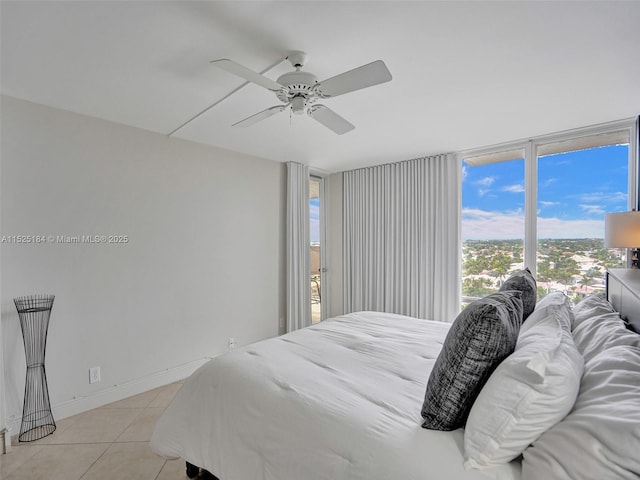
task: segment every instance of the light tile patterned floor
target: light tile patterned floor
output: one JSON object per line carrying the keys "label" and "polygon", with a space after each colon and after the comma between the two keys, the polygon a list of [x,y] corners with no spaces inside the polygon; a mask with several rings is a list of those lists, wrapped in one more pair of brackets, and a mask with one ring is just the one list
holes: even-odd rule
{"label": "light tile patterned floor", "polygon": [[184,461],[180,460],[167,461],[154,454],[149,447],[149,441],[156,421],[182,386],[179,382],[131,397],[57,422],[57,429],[52,435],[28,444],[15,442],[10,453],[0,456],[0,480],[186,480]]}

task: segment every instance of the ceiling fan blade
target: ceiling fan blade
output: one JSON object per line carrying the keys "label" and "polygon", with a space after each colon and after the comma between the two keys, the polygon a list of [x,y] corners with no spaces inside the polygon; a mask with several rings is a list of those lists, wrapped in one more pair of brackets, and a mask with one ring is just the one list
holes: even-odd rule
{"label": "ceiling fan blade", "polygon": [[316,105],[308,109],[308,115],[310,116],[323,125],[335,132],[336,134],[341,135],[354,129],[355,126],[336,113],[334,111],[323,105]]}
{"label": "ceiling fan blade", "polygon": [[280,90],[282,86],[273,80],[266,77],[240,64],[228,59],[212,60],[210,63],[226,71],[236,75],[269,90],[276,91]]}
{"label": "ceiling fan blade", "polygon": [[285,110],[288,105],[280,105],[272,107],[250,116],[232,125],[232,126],[237,127],[247,127],[252,125],[260,121],[272,116]]}
{"label": "ceiling fan blade", "polygon": [[382,60],[378,60],[373,62],[335,76],[321,82],[316,87],[322,97],[333,97],[354,91],[390,81],[392,78],[391,74]]}

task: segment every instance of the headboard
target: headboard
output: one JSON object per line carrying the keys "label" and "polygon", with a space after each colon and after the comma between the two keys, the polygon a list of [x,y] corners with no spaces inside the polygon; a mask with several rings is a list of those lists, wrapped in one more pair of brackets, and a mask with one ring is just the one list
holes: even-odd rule
{"label": "headboard", "polygon": [[606,275],[607,299],[620,314],[622,318],[626,321],[630,329],[640,334],[640,269],[617,268],[619,269],[608,269]]}

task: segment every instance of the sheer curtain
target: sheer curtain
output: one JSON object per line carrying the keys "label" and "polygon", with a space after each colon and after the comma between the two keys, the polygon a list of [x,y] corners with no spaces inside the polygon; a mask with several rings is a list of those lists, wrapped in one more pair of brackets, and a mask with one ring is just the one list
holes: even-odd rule
{"label": "sheer curtain", "polygon": [[448,154],[344,172],[343,200],[344,312],[364,310],[382,311],[441,321],[453,321],[460,308],[460,241],[461,167],[455,155]]}
{"label": "sheer curtain", "polygon": [[309,171],[307,166],[290,161],[287,165],[287,210],[286,223],[287,293],[286,297],[287,313],[287,332],[293,331],[311,324],[310,283],[310,275],[309,254],[310,250],[309,229]]}

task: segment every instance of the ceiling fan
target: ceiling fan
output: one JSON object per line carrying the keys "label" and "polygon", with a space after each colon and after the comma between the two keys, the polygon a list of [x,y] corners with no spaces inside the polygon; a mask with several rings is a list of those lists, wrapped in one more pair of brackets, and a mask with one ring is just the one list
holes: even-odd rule
{"label": "ceiling fan", "polygon": [[339,135],[349,132],[356,127],[329,108],[316,102],[319,100],[337,96],[390,81],[392,77],[384,62],[380,60],[358,67],[320,82],[315,75],[301,70],[307,59],[307,53],[300,51],[293,51],[286,58],[296,70],[283,74],[275,81],[229,59],[221,59],[210,62],[215,66],[275,93],[282,105],[274,106],[250,116],[234,124],[233,126],[246,127],[286,110],[290,107],[292,113],[300,115],[306,113],[312,118]]}

